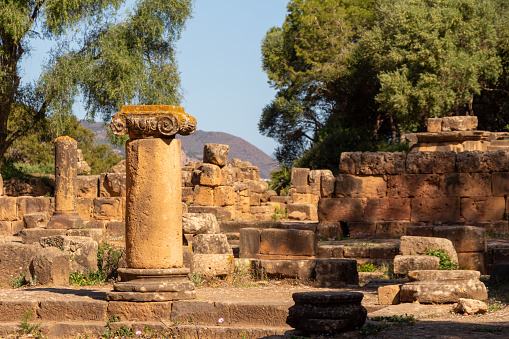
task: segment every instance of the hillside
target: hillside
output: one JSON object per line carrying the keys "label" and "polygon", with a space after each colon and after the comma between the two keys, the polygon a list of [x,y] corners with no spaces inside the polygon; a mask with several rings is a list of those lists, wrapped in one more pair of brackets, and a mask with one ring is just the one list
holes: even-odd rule
{"label": "hillside", "polygon": [[[181,139],[182,147],[182,157],[183,163],[190,161],[203,160],[203,148],[206,143],[211,143],[226,144],[230,146],[230,150],[228,159],[237,158],[243,161],[247,161],[260,168],[260,173],[262,178],[269,178],[271,170],[278,166],[277,162],[270,157],[261,150],[255,146],[243,139],[227,133],[219,132],[209,132],[198,130],[190,136],[182,137],[178,135],[177,138]],[[90,123],[82,120],[82,125],[92,130],[96,135],[96,140],[98,144],[108,143],[106,136],[106,131],[102,123],[98,122]],[[123,150],[113,147],[123,154]]]}

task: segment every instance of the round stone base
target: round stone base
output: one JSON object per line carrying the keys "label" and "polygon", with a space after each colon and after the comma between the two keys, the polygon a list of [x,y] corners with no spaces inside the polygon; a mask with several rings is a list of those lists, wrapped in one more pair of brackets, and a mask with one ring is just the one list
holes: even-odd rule
{"label": "round stone base", "polygon": [[107,293],[106,299],[114,301],[129,301],[148,302],[177,300],[192,299],[196,298],[194,289],[194,285],[188,278],[189,268],[151,269],[118,268],[118,272],[121,280],[113,285],[114,291]]}
{"label": "round stone base", "polygon": [[55,211],[47,224],[46,228],[51,229],[75,229],[83,227],[84,223],[82,219],[79,215],[77,211]]}

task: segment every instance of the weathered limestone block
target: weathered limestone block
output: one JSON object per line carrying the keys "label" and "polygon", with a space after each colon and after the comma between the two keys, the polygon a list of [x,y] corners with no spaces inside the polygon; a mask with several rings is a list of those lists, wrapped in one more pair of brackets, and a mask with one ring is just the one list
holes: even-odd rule
{"label": "weathered limestone block", "polygon": [[93,218],[94,206],[94,202],[93,198],[80,198],[82,199],[78,199],[77,206],[77,211],[80,217],[85,221],[91,220]]}
{"label": "weathered limestone block", "polygon": [[323,198],[319,200],[318,209],[318,221],[325,221],[333,222],[344,221],[362,221],[364,214],[363,212],[366,205],[366,199],[352,198],[341,198],[337,199],[333,198]]}
{"label": "weathered limestone block", "polygon": [[205,144],[204,149],[203,158],[203,162],[213,164],[222,167],[226,165],[229,151],[229,145],[219,144]]}
{"label": "weathered limestone block", "polygon": [[448,173],[455,172],[456,156],[456,152],[411,152],[407,154],[406,169],[408,173],[422,174],[443,173]]}
{"label": "weathered limestone block", "polygon": [[340,157],[339,172],[342,174],[348,174],[355,175],[359,174],[359,170],[361,165],[361,156],[362,152],[342,152]]}
{"label": "weathered limestone block", "polygon": [[492,172],[508,172],[509,170],[509,150],[505,149],[495,151],[491,152],[486,152],[485,155],[488,159],[489,167],[489,171]]}
{"label": "weathered limestone block", "polygon": [[503,197],[509,195],[509,172],[493,172],[492,175],[492,192],[493,196],[499,197]]}
{"label": "weathered limestone block", "polygon": [[141,322],[147,322],[157,318],[161,321],[170,321],[170,316],[172,308],[172,302],[168,301],[162,302],[157,302],[143,303],[139,302],[135,303],[131,303],[118,301],[109,301],[107,307],[108,314],[115,315],[124,321]]}
{"label": "weathered limestone block", "polygon": [[457,153],[456,161],[457,171],[461,173],[486,173],[490,172],[490,157],[486,154],[490,152],[472,151],[468,151],[464,152]]}
{"label": "weathered limestone block", "polygon": [[439,269],[440,260],[437,256],[421,255],[396,255],[394,259],[394,274],[406,274],[410,271],[417,270],[435,270]]}
{"label": "weathered limestone block", "polygon": [[420,198],[413,198],[411,202],[411,221],[418,222],[431,222],[435,221],[448,222],[453,222],[458,220],[460,215],[460,197],[448,197],[424,198],[418,197]]}
{"label": "weathered limestone block", "polygon": [[496,221],[503,220],[506,210],[506,200],[502,195],[497,197],[483,197],[461,198],[460,202],[461,206],[461,217],[468,221]]}
{"label": "weathered limestone block", "polygon": [[379,221],[402,220],[410,220],[411,211],[411,207],[410,203],[411,199],[407,198],[369,198],[366,203],[365,214],[365,220],[370,221]]}
{"label": "weathered limestone block", "polygon": [[261,229],[257,228],[241,228],[239,235],[240,242],[239,249],[239,258],[249,258],[256,257],[260,252],[261,233]]}
{"label": "weathered limestone block", "polygon": [[310,170],[309,168],[301,168],[293,167],[291,173],[291,186],[294,187],[302,186],[306,186],[308,185],[308,181]]}
{"label": "weathered limestone block", "polygon": [[77,177],[77,188],[78,186],[77,197],[80,198],[95,198],[99,196],[99,181],[101,177],[100,175],[81,175]]}
{"label": "weathered limestone block", "polygon": [[182,202],[186,204],[192,204],[194,201],[194,191],[193,187],[182,187]]}
{"label": "weathered limestone block", "polygon": [[454,245],[456,252],[482,252],[487,250],[486,229],[481,227],[467,226],[435,226],[433,229],[433,233],[435,237],[449,239]]}
{"label": "weathered limestone block", "polygon": [[39,240],[39,244],[43,247],[55,247],[67,253],[67,259],[70,260],[71,264],[70,268],[72,273],[77,271],[84,274],[90,270],[93,271],[97,270],[97,261],[98,243],[90,237],[80,236],[68,236],[56,235],[58,236],[44,237]]}
{"label": "weathered limestone block", "polygon": [[488,297],[485,285],[479,280],[480,274],[478,271],[458,271],[436,270],[429,270],[427,271],[411,271],[408,275],[411,282],[404,284],[401,288],[401,301],[404,302],[437,303],[452,303],[456,302],[461,298],[465,298],[483,300]]}
{"label": "weathered limestone block", "polygon": [[460,268],[479,271],[482,275],[487,273],[487,269],[486,252],[458,252],[458,264]]}
{"label": "weathered limestone block", "polygon": [[490,194],[491,190],[491,175],[488,173],[446,173],[444,180],[444,185],[442,188],[448,196],[471,197],[484,197]]}
{"label": "weathered limestone block", "polygon": [[448,117],[442,117],[442,131],[468,131],[476,129],[478,125],[478,120],[477,116],[452,116]]}
{"label": "weathered limestone block", "polygon": [[213,187],[221,185],[223,181],[222,172],[220,167],[216,165],[204,163],[204,164],[193,172],[193,177],[197,176],[197,180],[192,180],[198,184],[204,186],[208,186]]}
{"label": "weathered limestone block", "polygon": [[356,246],[346,246],[344,247],[343,248],[343,256],[346,258],[369,258],[370,254],[370,250],[368,247]]}
{"label": "weathered limestone block", "polygon": [[468,315],[477,314],[483,314],[487,312],[487,304],[484,302],[479,300],[471,299],[459,298],[458,302],[454,308],[455,313],[463,313]]}
{"label": "weathered limestone block", "polygon": [[385,197],[387,192],[387,182],[381,177],[375,177],[371,176],[367,177],[357,177],[340,173],[336,179],[335,188],[335,196],[342,198],[344,197],[359,198]]}
{"label": "weathered limestone block", "polygon": [[362,152],[361,155],[361,162],[359,168],[359,174],[364,175],[385,175],[385,160],[384,153],[380,152]]}
{"label": "weathered limestone block", "polygon": [[361,304],[363,298],[363,294],[359,292],[299,292],[292,295],[296,305],[289,308],[289,315],[287,319],[287,323],[298,330],[308,334],[325,334],[330,335],[334,333],[348,332],[362,327],[366,321],[367,311]]}
{"label": "weathered limestone block", "polygon": [[262,180],[248,180],[246,182],[248,186],[249,191],[252,193],[262,193],[268,190],[268,183]]}
{"label": "weathered limestone block", "polygon": [[126,173],[104,173],[100,175],[100,188],[99,197],[120,197],[126,196]]}
{"label": "weathered limestone block", "polygon": [[295,278],[306,280],[312,278],[315,269],[316,261],[312,259],[304,259],[300,260],[292,259],[262,259],[258,260],[253,260],[253,268],[256,274],[261,277]]}
{"label": "weathered limestone block", "polygon": [[322,173],[320,185],[320,190],[321,196],[322,198],[331,197],[334,193],[336,179],[330,170],[326,171],[323,171]]}
{"label": "weathered limestone block", "polygon": [[402,152],[384,152],[384,168],[385,174],[393,175],[405,173],[406,169],[406,153]]}
{"label": "weathered limestone block", "polygon": [[39,212],[37,213],[32,213],[26,214],[23,216],[24,228],[32,228],[41,227],[41,228],[45,227],[48,222],[49,218],[48,213],[46,212]]}
{"label": "weathered limestone block", "polygon": [[296,212],[305,213],[306,215],[306,219],[304,220],[318,220],[317,211],[317,207],[313,205],[309,204],[288,204],[287,207],[287,212],[289,217],[290,217],[292,213]]}
{"label": "weathered limestone block", "polygon": [[400,285],[392,285],[382,286],[378,288],[378,300],[380,305],[395,305],[400,303],[400,289],[402,285],[398,284]]}
{"label": "weathered limestone block", "polygon": [[181,175],[182,177],[182,185],[183,189],[184,187],[189,188],[194,187],[194,183],[193,185],[192,180],[193,172],[194,168],[183,166],[185,167],[182,167]]}
{"label": "weathered limestone block", "polygon": [[228,275],[232,273],[234,269],[234,261],[233,254],[200,254],[194,253],[194,271],[199,273],[201,277],[209,278]]}
{"label": "weathered limestone block", "polygon": [[235,201],[235,195],[234,188],[231,186],[218,186],[213,188],[213,200],[214,198],[213,205],[216,206],[229,206],[234,205]]}
{"label": "weathered limestone block", "polygon": [[106,223],[104,228],[107,236],[110,237],[121,237],[125,239],[125,221],[121,221],[111,220],[113,221],[109,221]]}
{"label": "weathered limestone block", "polygon": [[305,194],[295,193],[292,195],[292,199],[293,203],[298,204],[311,204],[315,206],[318,206],[319,196],[312,194]]}
{"label": "weathered limestone block", "polygon": [[12,222],[10,221],[0,221],[0,234],[3,235],[11,235],[15,233],[16,232],[12,232]]}
{"label": "weathered limestone block", "polygon": [[260,240],[260,254],[275,255],[309,256],[316,256],[317,241],[313,231],[290,229],[286,230],[282,229],[265,229],[261,231]]}
{"label": "weathered limestone block", "polygon": [[373,258],[380,259],[394,259],[399,248],[395,246],[386,245],[386,246],[375,247],[371,247],[369,250],[369,257],[375,259]]}
{"label": "weathered limestone block", "polygon": [[232,249],[228,242],[226,234],[198,234],[193,237],[193,243],[192,245],[194,254],[233,254]]}
{"label": "weathered limestone block", "polygon": [[411,234],[407,234],[407,228],[416,224],[415,222],[403,221],[381,221],[376,223],[376,237],[381,238],[390,239],[399,238],[404,235],[413,235]]}
{"label": "weathered limestone block", "polygon": [[232,209],[228,209],[228,207],[210,206],[189,206],[188,209],[188,213],[209,213],[222,220],[229,220],[233,219],[234,215],[234,211]]}
{"label": "weathered limestone block", "polygon": [[285,204],[289,202],[290,200],[291,199],[287,196],[271,196],[270,198],[270,202],[282,204]]}
{"label": "weathered limestone block", "polygon": [[437,174],[404,174],[402,175],[394,175],[388,176],[387,183],[387,196],[395,198],[398,197],[404,198],[413,197],[432,197],[443,196],[445,192],[441,188],[443,185],[443,179],[441,175]]}
{"label": "weathered limestone block", "polygon": [[124,159],[117,164],[111,167],[108,173],[126,173],[126,160]]}
{"label": "weathered limestone block", "polygon": [[357,264],[356,260],[342,259],[317,259],[315,269],[317,285],[321,287],[334,288],[344,287],[346,285],[359,285],[359,279],[357,269]]}
{"label": "weathered limestone block", "polygon": [[266,202],[270,201],[272,197],[277,197],[277,192],[273,190],[268,190],[263,193],[262,194],[261,198],[261,202]]}
{"label": "weathered limestone block", "polygon": [[219,224],[215,215],[210,213],[187,213],[182,215],[183,234],[216,234],[220,232]]}
{"label": "weathered limestone block", "polygon": [[100,219],[104,220],[113,219],[123,219],[122,206],[122,200],[118,196],[114,198],[96,198],[93,200],[94,208],[93,213],[95,219]]}
{"label": "weathered limestone block", "polygon": [[213,206],[214,204],[214,189],[213,187],[201,186],[195,186],[194,192],[193,203],[194,205],[199,206]]}
{"label": "weathered limestone block", "polygon": [[[18,219],[22,219],[24,214],[31,213],[43,212],[48,211],[52,211],[52,198],[40,197],[17,197],[17,209]],[[6,199],[7,197],[2,198]]]}
{"label": "weathered limestone block", "polygon": [[440,238],[422,237],[406,236],[402,236],[400,244],[400,251],[401,255],[405,255],[424,254],[425,250],[436,249],[443,249],[446,254],[450,257],[453,262],[457,263],[458,259],[457,254],[452,242],[448,239]]}
{"label": "weathered limestone block", "polygon": [[71,272],[69,258],[69,254],[55,247],[50,247],[42,250],[36,255],[33,257],[29,267],[31,277],[35,280],[38,285],[69,285],[69,276]]}
{"label": "weathered limestone block", "polygon": [[5,197],[0,197],[0,220],[11,221],[16,220],[17,218],[17,211],[18,207],[17,204],[17,200],[20,198],[8,197],[3,196]]}
{"label": "weathered limestone block", "polygon": [[427,132],[432,133],[437,133],[442,131],[442,118],[428,118],[427,123]]}
{"label": "weathered limestone block", "polygon": [[37,311],[39,318],[43,323],[52,322],[76,322],[87,321],[104,322],[108,320],[107,312],[107,302],[103,300],[95,300],[91,298],[87,300],[73,300],[61,298],[54,298],[40,301],[40,305]]}
{"label": "weathered limestone block", "polygon": [[38,245],[27,245],[16,243],[0,243],[0,261],[0,286],[11,288],[12,286],[12,279],[21,275],[22,274],[26,274],[29,268],[29,265],[32,259],[42,248]]}
{"label": "weathered limestone block", "polygon": [[311,170],[309,174],[308,180],[312,193],[313,194],[319,197],[320,196],[321,186],[321,182],[322,170]]}
{"label": "weathered limestone block", "polygon": [[223,186],[233,186],[235,183],[237,179],[237,174],[242,172],[239,169],[228,166],[226,166],[221,168],[222,175],[221,173],[222,180],[220,185]]}
{"label": "weathered limestone block", "polygon": [[259,193],[251,193],[250,197],[249,195],[250,203],[249,201],[250,206],[260,206],[261,204],[261,194]]}

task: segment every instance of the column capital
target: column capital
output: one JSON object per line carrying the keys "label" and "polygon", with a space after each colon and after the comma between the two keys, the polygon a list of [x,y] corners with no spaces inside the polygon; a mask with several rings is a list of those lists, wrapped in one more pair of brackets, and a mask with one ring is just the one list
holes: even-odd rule
{"label": "column capital", "polygon": [[129,135],[130,139],[153,138],[163,138],[172,137],[177,134],[186,135],[192,134],[196,129],[196,119],[185,112],[183,107],[167,105],[127,105],[122,107],[121,110],[114,115],[110,124],[113,133],[117,135]]}

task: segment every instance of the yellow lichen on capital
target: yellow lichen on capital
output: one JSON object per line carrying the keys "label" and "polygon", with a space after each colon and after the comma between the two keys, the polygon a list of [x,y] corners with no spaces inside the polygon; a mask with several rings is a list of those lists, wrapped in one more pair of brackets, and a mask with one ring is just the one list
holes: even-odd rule
{"label": "yellow lichen on capital", "polygon": [[184,113],[184,108],[179,106],[165,105],[126,105],[121,107],[120,113],[129,114],[159,114],[180,113]]}
{"label": "yellow lichen on capital", "polygon": [[69,140],[74,141],[74,139],[68,136],[61,136],[59,137],[58,137],[54,140],[56,141],[65,140]]}

